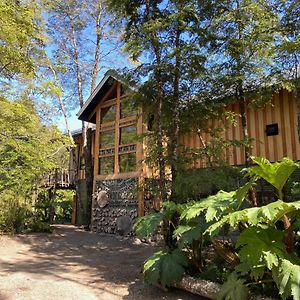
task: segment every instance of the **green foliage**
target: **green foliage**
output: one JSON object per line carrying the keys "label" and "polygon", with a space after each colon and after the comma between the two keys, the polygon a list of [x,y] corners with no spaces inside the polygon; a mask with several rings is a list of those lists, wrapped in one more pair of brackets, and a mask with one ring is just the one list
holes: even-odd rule
{"label": "green foliage", "polygon": [[222,286],[217,296],[217,300],[238,300],[245,299],[245,300],[249,298],[249,292],[247,288],[244,284],[244,280],[239,279],[236,273],[232,273],[228,276],[227,280]]}
{"label": "green foliage", "polygon": [[238,187],[238,182],[240,182],[242,178],[239,168],[229,167],[217,167],[213,169],[208,168],[188,170],[180,173],[176,178],[174,184],[174,189],[177,196],[181,201],[190,199],[194,199],[198,195],[210,195],[220,190],[228,191],[232,191]]}
{"label": "green foliage", "polygon": [[191,244],[195,240],[199,240],[207,227],[203,218],[201,223],[201,221],[199,221],[194,223],[190,223],[190,225],[179,225],[173,233],[173,234],[175,238],[179,238],[179,247],[183,249],[186,244]]}
{"label": "green foliage", "polygon": [[0,38],[1,42],[0,49],[0,55],[1,59],[0,64],[0,77],[8,78],[12,78],[16,75],[30,76],[33,77],[35,68],[35,61],[40,52],[41,52],[44,38],[43,35],[43,28],[41,20],[41,13],[39,9],[39,3],[36,1],[23,1],[19,2],[10,0],[2,0],[0,3],[0,29],[1,27]]}
{"label": "green foliage", "polygon": [[300,206],[300,201],[292,202],[288,203],[281,200],[277,200],[277,201],[261,207],[255,207],[233,212],[225,216],[219,221],[213,224],[208,228],[207,233],[214,235],[218,234],[218,230],[225,224],[229,224],[232,229],[236,229],[241,222],[249,226],[258,226],[263,227],[267,225],[270,226],[275,226],[276,222],[280,220],[284,215],[291,213],[295,213],[299,214]]}
{"label": "green foliage", "polygon": [[176,212],[180,213],[183,209],[184,205],[177,204],[171,201],[168,201],[163,203],[163,207],[161,211],[155,213],[151,213],[145,216],[138,218],[135,223],[133,228],[134,228],[136,235],[140,238],[145,238],[149,237],[154,234],[157,230],[160,224],[163,220],[168,221],[171,219],[172,215]]}
{"label": "green foliage", "polygon": [[134,229],[136,234],[139,238],[144,238],[149,237],[154,234],[154,233],[157,229],[158,226],[163,219],[163,214],[159,212],[160,213],[151,214],[138,218],[134,225]]}
{"label": "green foliage", "polygon": [[252,159],[257,165],[251,167],[247,170],[250,176],[258,176],[264,179],[278,190],[279,195],[277,196],[281,197],[282,191],[283,188],[289,178],[293,173],[296,169],[300,167],[300,164],[293,161],[285,157],[281,162],[276,162],[271,164],[267,159],[259,157],[251,157]]}
{"label": "green foliage", "polygon": [[199,201],[193,202],[187,206],[185,210],[181,213],[181,219],[190,220],[198,216],[205,211],[205,218],[207,222],[213,221],[214,220],[218,220],[223,214],[227,214],[229,211],[233,209],[234,200],[233,195],[234,197],[235,192],[227,192],[221,191],[216,194],[207,198]]}
{"label": "green foliage", "polygon": [[20,195],[16,195],[10,191],[6,191],[5,193],[0,193],[0,231],[13,233],[17,233],[21,232],[26,228],[26,224],[28,221],[31,213],[28,205],[26,205],[24,199]]}
{"label": "green foliage", "polygon": [[278,267],[279,259],[284,257],[285,251],[285,246],[283,242],[284,236],[284,232],[281,231],[274,228],[268,228],[264,229],[257,227],[251,227],[244,229],[238,238],[236,246],[240,248],[238,252],[240,260],[240,265],[236,269],[244,275],[248,273],[256,280],[260,279],[264,276],[266,269],[270,270],[274,267]]}
{"label": "green foliage", "polygon": [[300,263],[299,259],[293,261],[288,259],[282,259],[278,268],[273,269],[273,278],[277,285],[279,292],[283,299],[288,299],[291,295],[295,300],[300,298]]}
{"label": "green foliage", "polygon": [[187,259],[184,253],[177,249],[171,252],[163,251],[157,252],[149,258],[144,265],[144,274],[146,282],[153,284],[160,284],[164,287],[169,286],[174,282],[179,281],[182,277],[188,264]]}
{"label": "green foliage", "polygon": [[33,232],[51,232],[51,228],[49,222],[45,222],[44,216],[41,211],[33,208],[31,204],[31,199],[27,199],[21,194],[16,194],[16,192],[11,190],[7,190],[7,191],[0,193],[0,231],[10,233]]}
{"label": "green foliage", "polygon": [[71,223],[72,219],[72,205],[74,192],[73,191],[65,190],[61,190],[56,192],[55,199],[54,198],[53,203],[55,210],[55,223],[61,224],[70,223]]}
{"label": "green foliage", "polygon": [[0,116],[0,191],[7,189],[12,189],[22,193],[30,192],[34,184],[38,184],[43,174],[52,169],[58,166],[65,161],[64,157],[67,155],[65,146],[66,138],[56,127],[52,126],[47,127],[41,121],[33,104],[30,100],[14,101],[10,101],[0,97],[0,103],[1,107]]}

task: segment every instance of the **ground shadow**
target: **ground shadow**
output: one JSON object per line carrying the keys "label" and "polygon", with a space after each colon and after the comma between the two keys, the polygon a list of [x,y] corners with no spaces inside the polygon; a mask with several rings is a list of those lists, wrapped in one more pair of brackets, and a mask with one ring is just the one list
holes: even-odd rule
{"label": "ground shadow", "polygon": [[154,247],[150,245],[140,244],[135,243],[135,239],[128,239],[119,237],[112,235],[98,234],[84,231],[73,226],[56,225],[53,234],[40,234],[18,235],[13,238],[21,244],[28,246],[24,251],[18,252],[18,261],[1,261],[1,271],[7,273],[15,273],[19,272],[36,274],[39,276],[47,276],[58,280],[67,280],[95,290],[96,294],[99,295],[104,292],[116,297],[129,300],[136,299],[200,299],[192,294],[174,290],[170,293],[166,293],[154,287],[149,286],[143,283],[141,271],[143,262],[155,251]]}

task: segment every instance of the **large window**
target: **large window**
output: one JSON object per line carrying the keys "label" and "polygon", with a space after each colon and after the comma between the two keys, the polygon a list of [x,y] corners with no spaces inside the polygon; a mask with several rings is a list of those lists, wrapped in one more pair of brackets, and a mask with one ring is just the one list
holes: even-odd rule
{"label": "large window", "polygon": [[101,108],[101,123],[104,123],[111,122],[115,121],[116,117],[116,105],[112,105],[107,107]]}
{"label": "large window", "polygon": [[136,127],[135,125],[131,125],[129,126],[125,126],[120,128],[120,144],[122,145],[127,144],[131,144],[135,143],[136,139]]}
{"label": "large window", "polygon": [[123,154],[119,156],[120,172],[122,173],[127,172],[131,172],[136,170],[136,153],[134,152],[132,153]]}
{"label": "large window", "polygon": [[122,101],[120,105],[121,105],[121,119],[129,117],[136,116],[137,114],[136,108],[133,102],[128,99],[126,99]]}
{"label": "large window", "polygon": [[115,131],[114,129],[112,130],[106,130],[101,131],[100,136],[100,149],[105,148],[113,148],[115,145]]}
{"label": "large window", "polygon": [[136,138],[137,132],[136,127],[137,115],[135,107],[129,99],[124,99],[120,100],[117,100],[109,106],[101,108],[100,115],[100,125],[99,148],[99,175],[105,175],[119,173],[133,172],[136,171]]}

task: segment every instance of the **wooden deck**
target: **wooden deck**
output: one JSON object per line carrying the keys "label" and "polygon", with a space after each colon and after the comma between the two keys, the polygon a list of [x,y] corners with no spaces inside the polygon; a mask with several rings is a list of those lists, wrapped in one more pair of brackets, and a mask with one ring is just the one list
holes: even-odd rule
{"label": "wooden deck", "polygon": [[45,176],[42,183],[42,186],[47,187],[54,187],[57,189],[74,189],[76,188],[75,181],[75,171],[69,170],[65,170],[55,169],[54,171],[47,174]]}

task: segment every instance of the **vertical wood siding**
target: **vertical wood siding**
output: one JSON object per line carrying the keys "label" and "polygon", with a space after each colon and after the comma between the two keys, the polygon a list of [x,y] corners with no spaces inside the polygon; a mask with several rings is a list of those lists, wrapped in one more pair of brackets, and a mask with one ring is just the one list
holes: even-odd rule
{"label": "vertical wood siding", "polygon": [[[256,156],[264,156],[272,162],[281,160],[284,157],[288,157],[294,160],[300,160],[300,146],[297,134],[296,104],[295,99],[291,93],[285,90],[283,90],[278,93],[274,94],[272,101],[263,108],[258,108],[248,107],[247,113],[249,138],[252,138],[250,154]],[[235,118],[236,123],[235,125],[224,119],[219,121],[215,120],[209,122],[209,128],[215,128],[220,127],[225,129],[221,136],[227,140],[243,140],[243,135],[242,128],[239,105],[236,103],[227,105],[226,110],[234,112],[237,116]],[[231,165],[245,165],[245,158],[244,147],[231,146],[224,151],[224,160]],[[184,147],[196,149],[203,147],[201,142],[197,133],[192,132],[180,137],[180,142]],[[266,136],[266,125],[276,123],[278,123],[279,134],[274,136]],[[202,161],[195,161],[190,165],[197,168],[207,166],[207,162],[204,158]],[[207,132],[201,135],[205,142],[209,142],[212,138]]]}

